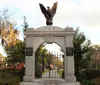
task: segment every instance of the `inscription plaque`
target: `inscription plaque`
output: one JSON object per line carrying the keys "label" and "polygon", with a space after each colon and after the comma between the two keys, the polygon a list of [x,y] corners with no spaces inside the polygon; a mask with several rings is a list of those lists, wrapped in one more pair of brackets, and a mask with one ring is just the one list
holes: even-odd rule
{"label": "inscription plaque", "polygon": [[32,56],[33,54],[33,48],[31,47],[26,47],[26,56]]}
{"label": "inscription plaque", "polygon": [[69,56],[73,56],[74,52],[74,48],[72,47],[66,47],[66,55]]}

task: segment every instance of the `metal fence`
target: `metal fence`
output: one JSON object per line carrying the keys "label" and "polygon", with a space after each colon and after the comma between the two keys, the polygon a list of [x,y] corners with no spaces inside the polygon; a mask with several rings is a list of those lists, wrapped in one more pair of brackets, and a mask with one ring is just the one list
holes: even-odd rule
{"label": "metal fence", "polygon": [[36,69],[35,75],[36,73],[36,78],[64,78],[64,55],[62,53],[54,52],[48,52],[44,54],[40,54],[42,55],[37,57],[39,58],[36,58],[36,64],[35,71]]}

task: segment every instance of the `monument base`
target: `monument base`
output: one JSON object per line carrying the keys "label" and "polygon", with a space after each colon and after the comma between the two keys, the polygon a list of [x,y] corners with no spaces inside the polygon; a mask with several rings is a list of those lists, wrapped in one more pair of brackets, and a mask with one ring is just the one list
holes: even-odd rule
{"label": "monument base", "polygon": [[75,82],[65,83],[42,83],[30,82],[20,82],[20,85],[80,85],[80,83],[79,82]]}
{"label": "monument base", "polygon": [[54,79],[56,78],[51,79],[47,78],[43,79],[42,78],[40,79],[35,79],[35,81],[33,82],[29,82],[23,81],[25,82],[20,82],[20,85],[80,85],[80,83],[78,82],[67,82],[63,79]]}

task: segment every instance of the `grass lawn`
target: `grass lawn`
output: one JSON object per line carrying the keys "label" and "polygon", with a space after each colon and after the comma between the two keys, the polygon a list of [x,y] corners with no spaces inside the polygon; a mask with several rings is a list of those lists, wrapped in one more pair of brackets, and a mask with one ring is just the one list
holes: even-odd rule
{"label": "grass lawn", "polygon": [[49,71],[49,69],[45,69],[43,73],[42,71],[42,75],[47,72]]}
{"label": "grass lawn", "polygon": [[63,69],[59,69],[61,70],[57,71],[57,74],[61,77],[62,77]]}

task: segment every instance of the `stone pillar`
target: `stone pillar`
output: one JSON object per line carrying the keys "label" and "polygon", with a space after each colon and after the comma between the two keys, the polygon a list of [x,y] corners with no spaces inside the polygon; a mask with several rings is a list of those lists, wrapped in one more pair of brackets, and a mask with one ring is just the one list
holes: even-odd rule
{"label": "stone pillar", "polygon": [[23,81],[27,82],[25,81],[29,82],[30,80],[30,82],[34,81],[35,78],[34,73],[34,57],[32,56],[26,56],[25,61],[25,75],[23,79]]}
{"label": "stone pillar", "polygon": [[25,63],[25,76],[23,77],[23,81],[28,82],[33,82],[35,78],[35,58],[34,60],[35,56],[35,55],[33,47],[33,36],[27,36],[26,39],[26,50]]}
{"label": "stone pillar", "polygon": [[66,42],[66,54],[65,58],[66,56],[65,60],[66,58],[65,63],[66,61],[65,66],[65,81],[68,82],[75,82],[76,81],[76,77],[74,75],[75,72],[73,71],[75,71],[74,66],[74,61],[73,48],[73,35],[69,35],[71,36],[66,36],[65,40]]}

